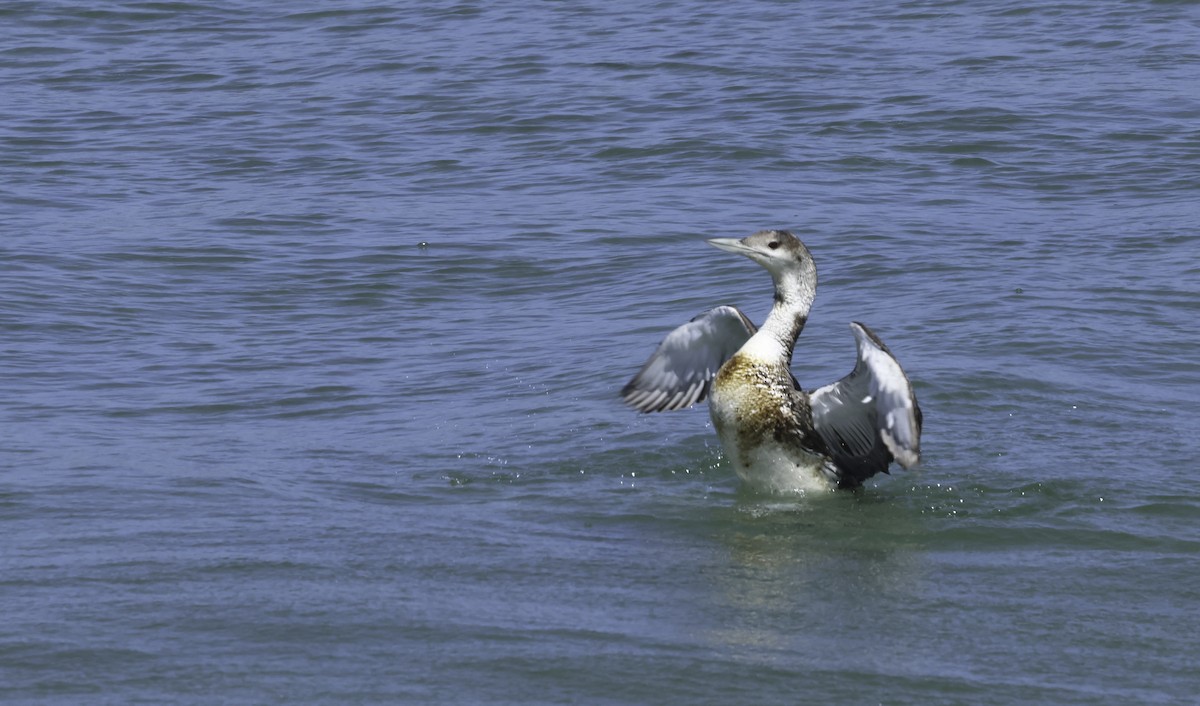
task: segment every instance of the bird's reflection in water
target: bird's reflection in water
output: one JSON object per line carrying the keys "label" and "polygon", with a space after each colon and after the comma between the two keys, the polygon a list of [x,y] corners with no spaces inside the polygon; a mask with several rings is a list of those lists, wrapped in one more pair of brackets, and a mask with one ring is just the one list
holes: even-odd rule
{"label": "bird's reflection in water", "polygon": [[708,642],[730,655],[755,661],[793,661],[798,652],[832,664],[845,663],[847,646],[870,638],[869,621],[888,618],[906,598],[921,590],[925,580],[922,558],[923,530],[918,513],[900,499],[868,493],[838,493],[782,499],[740,496],[734,506],[722,509],[720,543],[726,561],[709,578],[712,622]]}

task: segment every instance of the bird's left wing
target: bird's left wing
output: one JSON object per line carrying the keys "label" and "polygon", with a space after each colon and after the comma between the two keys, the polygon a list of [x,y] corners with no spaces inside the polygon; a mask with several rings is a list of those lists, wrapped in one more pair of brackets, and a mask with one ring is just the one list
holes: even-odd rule
{"label": "bird's left wing", "polygon": [[893,458],[906,469],[918,463],[922,415],[908,378],[899,364],[879,338],[865,326],[856,322],[850,325],[857,341],[858,359],[854,370],[841,380],[815,390],[810,396],[814,427],[824,441],[835,463],[854,485],[879,472],[885,472]]}
{"label": "bird's left wing", "polygon": [[703,313],[669,333],[639,372],[621,391],[621,396],[627,404],[641,412],[652,412],[682,409],[704,399],[718,370],[756,331],[754,324],[734,306],[719,306]]}

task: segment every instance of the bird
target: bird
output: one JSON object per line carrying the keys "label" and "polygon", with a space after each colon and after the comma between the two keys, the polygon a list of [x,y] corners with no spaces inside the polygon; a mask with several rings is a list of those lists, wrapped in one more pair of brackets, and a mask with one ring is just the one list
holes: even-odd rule
{"label": "bird", "polygon": [[856,341],[857,359],[853,370],[839,380],[808,392],[802,389],[790,370],[795,344],[806,323],[817,290],[817,270],[808,247],[790,231],[770,229],[742,238],[712,238],[705,241],[718,249],[748,257],[769,271],[774,285],[774,304],[761,329],[734,305],[711,308],[670,332],[620,394],[626,404],[643,413],[684,409],[708,398],[710,415],[725,454],[744,485],[757,492],[786,494],[860,488],[867,479],[888,469],[893,460],[908,470],[918,464],[923,416],[908,377],[890,350],[873,331],[859,321],[849,324]]}

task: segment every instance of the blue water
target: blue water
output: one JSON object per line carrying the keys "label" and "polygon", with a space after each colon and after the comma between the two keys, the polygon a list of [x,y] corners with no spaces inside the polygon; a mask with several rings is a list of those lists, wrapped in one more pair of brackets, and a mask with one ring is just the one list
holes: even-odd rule
{"label": "blue water", "polygon": [[[1195,700],[1200,648],[1200,441],[1200,5],[1186,2],[630,3],[254,3],[9,3],[0,8],[0,699],[7,703],[596,703],[1176,704]],[[668,330],[714,304],[735,303],[760,322],[770,306],[770,278],[750,262],[707,248],[703,237],[740,237],[764,227],[790,228],[810,246],[821,274],[817,300],[792,370],[808,389],[841,377],[854,363],[849,320],[865,321],[889,344],[913,380],[926,417],[921,468],[874,478],[862,492],[800,498],[766,498],[740,490],[703,409],[639,417],[616,394]]]}

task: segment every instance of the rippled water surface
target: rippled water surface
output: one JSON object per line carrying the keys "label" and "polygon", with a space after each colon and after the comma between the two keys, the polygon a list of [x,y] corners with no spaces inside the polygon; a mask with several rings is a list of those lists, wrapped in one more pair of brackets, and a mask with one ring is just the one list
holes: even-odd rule
{"label": "rippled water surface", "polygon": [[[1191,703],[1199,690],[1200,423],[1200,5],[1185,2],[1001,3],[253,3],[233,2],[7,2],[0,13],[0,700],[17,703]],[[790,227],[815,252],[822,284],[792,370],[810,389],[841,376],[853,365],[852,319],[875,328],[913,377],[926,417],[922,467],[875,478],[862,492],[800,498],[755,497],[739,489],[702,409],[638,417],[616,394],[670,328],[717,303],[736,303],[761,322],[770,304],[769,277],[751,263],[705,247],[702,238],[742,236],[764,227]]]}

